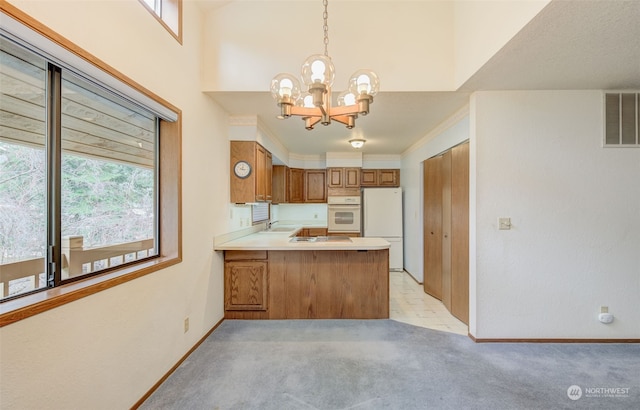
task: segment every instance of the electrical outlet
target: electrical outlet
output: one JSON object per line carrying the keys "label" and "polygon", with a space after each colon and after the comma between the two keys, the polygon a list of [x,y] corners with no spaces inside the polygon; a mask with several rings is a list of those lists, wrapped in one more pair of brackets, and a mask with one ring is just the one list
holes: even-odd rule
{"label": "electrical outlet", "polygon": [[189,317],[186,317],[184,320],[184,333],[188,332],[189,328]]}

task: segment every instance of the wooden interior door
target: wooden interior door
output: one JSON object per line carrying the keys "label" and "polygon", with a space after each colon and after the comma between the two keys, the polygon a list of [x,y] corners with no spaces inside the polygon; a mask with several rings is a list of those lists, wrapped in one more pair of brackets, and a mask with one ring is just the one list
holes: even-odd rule
{"label": "wooden interior door", "polygon": [[468,325],[469,313],[469,142],[453,148],[451,160],[452,167],[451,202],[451,235],[452,239],[451,250],[451,305],[450,312],[464,323]]}
{"label": "wooden interior door", "polygon": [[441,171],[442,177],[442,298],[442,302],[448,310],[451,310],[451,294],[452,292],[451,283],[451,210],[452,160],[451,162],[452,154],[450,150],[443,154]]}
{"label": "wooden interior door", "polygon": [[423,162],[424,168],[424,291],[434,297],[442,301],[446,308],[456,317],[468,325],[469,313],[469,144],[466,143],[455,147],[439,156],[431,158]]}
{"label": "wooden interior door", "polygon": [[429,159],[423,162],[423,170],[424,176],[423,180],[424,188],[423,230],[424,258],[424,279],[423,281],[424,291],[430,295],[440,300],[442,299],[442,177],[441,170],[442,156],[437,156]]}

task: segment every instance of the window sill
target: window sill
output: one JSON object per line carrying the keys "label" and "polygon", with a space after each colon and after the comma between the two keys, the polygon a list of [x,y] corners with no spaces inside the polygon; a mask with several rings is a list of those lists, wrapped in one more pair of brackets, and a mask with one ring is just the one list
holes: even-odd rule
{"label": "window sill", "polygon": [[153,272],[161,270],[181,262],[181,258],[177,256],[161,256],[161,257],[132,266],[109,272],[65,285],[4,302],[0,306],[0,328],[36,315],[111,288],[146,275]]}

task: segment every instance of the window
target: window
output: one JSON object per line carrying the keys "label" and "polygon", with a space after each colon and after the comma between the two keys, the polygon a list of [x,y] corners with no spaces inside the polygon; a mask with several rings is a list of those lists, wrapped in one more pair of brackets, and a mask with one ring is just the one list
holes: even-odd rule
{"label": "window", "polygon": [[[47,247],[46,228],[47,224],[46,181],[45,127],[46,121],[45,98],[46,60],[13,45],[0,36],[0,140],[0,298],[46,287],[45,258]],[[22,274],[28,270],[28,277]]]}
{"label": "window", "polygon": [[174,37],[181,43],[182,41],[182,33],[181,29],[182,21],[182,0],[139,0]]}
{"label": "window", "polygon": [[[0,264],[12,263],[12,267],[3,266],[2,294],[3,298],[61,284],[68,280],[130,262],[157,255],[157,168],[156,163],[157,117],[144,109],[121,99],[3,38],[1,45],[0,76],[2,83],[2,120],[0,174],[0,203],[3,208],[0,212]],[[24,263],[39,266],[35,271],[24,270]],[[61,257],[48,253],[61,249]]]}
{"label": "window", "polygon": [[181,262],[180,208],[181,112],[167,102],[145,90],[103,63],[90,64],[96,58],[73,45],[66,43],[46,28],[37,33],[28,28],[38,24],[24,13],[6,6],[3,10],[3,24],[0,31],[0,219],[0,327]]}
{"label": "window", "polygon": [[640,117],[640,93],[605,93],[605,134],[604,145],[610,147],[640,147],[640,131],[639,127]]}
{"label": "window", "polygon": [[270,204],[265,202],[266,203],[258,203],[252,205],[252,222],[253,224],[261,222],[268,221],[270,212],[269,213],[270,208]]}

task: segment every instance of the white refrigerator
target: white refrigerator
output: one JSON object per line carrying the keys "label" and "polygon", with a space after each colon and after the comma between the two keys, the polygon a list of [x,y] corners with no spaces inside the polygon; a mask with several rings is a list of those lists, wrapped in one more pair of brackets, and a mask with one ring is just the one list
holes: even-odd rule
{"label": "white refrigerator", "polygon": [[391,244],[389,266],[391,271],[403,271],[403,247],[402,192],[401,188],[362,188],[362,230],[361,235],[364,237],[378,237],[383,238]]}

